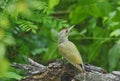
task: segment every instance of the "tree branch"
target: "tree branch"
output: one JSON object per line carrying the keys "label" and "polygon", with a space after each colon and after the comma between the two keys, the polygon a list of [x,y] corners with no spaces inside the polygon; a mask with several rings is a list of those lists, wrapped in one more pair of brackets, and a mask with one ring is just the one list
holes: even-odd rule
{"label": "tree branch", "polygon": [[[51,63],[47,66],[45,66],[36,62],[31,59],[29,59],[30,64],[29,65],[25,64],[21,64],[15,63],[12,64],[13,67],[18,68],[25,71],[26,73],[26,78],[24,78],[21,80],[19,81],[83,81],[84,76],[83,76],[82,72],[81,74],[78,74],[76,69],[70,64],[64,64],[63,61],[59,60],[55,61],[57,62]],[[120,71],[113,71],[112,73],[108,73],[103,69],[100,67],[98,67],[88,64],[83,65],[85,66],[86,73],[85,77],[86,81],[120,81]]]}

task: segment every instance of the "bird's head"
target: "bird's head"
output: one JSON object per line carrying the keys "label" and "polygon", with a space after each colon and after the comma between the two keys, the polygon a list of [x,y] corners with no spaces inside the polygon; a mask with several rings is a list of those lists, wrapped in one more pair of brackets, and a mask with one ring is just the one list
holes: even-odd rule
{"label": "bird's head", "polygon": [[60,31],[59,36],[58,42],[59,40],[60,42],[66,40],[68,40],[68,36],[70,31],[74,26],[69,27],[71,28],[67,28]]}

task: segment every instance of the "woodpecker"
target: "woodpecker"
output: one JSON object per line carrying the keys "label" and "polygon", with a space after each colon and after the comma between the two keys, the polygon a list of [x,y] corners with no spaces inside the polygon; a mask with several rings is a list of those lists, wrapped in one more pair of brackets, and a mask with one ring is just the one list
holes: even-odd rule
{"label": "woodpecker", "polygon": [[69,27],[71,28],[67,28],[60,31],[58,38],[58,50],[63,57],[70,63],[75,67],[77,68],[79,72],[84,73],[85,73],[85,69],[84,68],[82,59],[80,54],[76,46],[75,45],[75,44],[68,40],[68,38],[70,31],[74,26]]}

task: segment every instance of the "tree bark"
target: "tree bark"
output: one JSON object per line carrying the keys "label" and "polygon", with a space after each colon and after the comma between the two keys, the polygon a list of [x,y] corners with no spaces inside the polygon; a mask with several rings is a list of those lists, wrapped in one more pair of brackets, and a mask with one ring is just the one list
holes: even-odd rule
{"label": "tree bark", "polygon": [[[64,64],[63,61],[59,60],[58,60],[55,62],[51,63],[47,66],[45,66],[36,62],[31,59],[29,59],[30,64],[29,65],[25,64],[21,64],[15,63],[12,64],[13,67],[18,68],[22,70],[26,73],[26,77],[20,80],[21,81],[83,81],[84,77],[83,73],[78,73],[76,68],[75,68],[70,64]],[[85,76],[85,81],[120,81],[120,71],[113,71],[112,73],[108,73],[103,69],[99,67],[94,66],[89,64],[85,64],[84,66],[86,71]]]}

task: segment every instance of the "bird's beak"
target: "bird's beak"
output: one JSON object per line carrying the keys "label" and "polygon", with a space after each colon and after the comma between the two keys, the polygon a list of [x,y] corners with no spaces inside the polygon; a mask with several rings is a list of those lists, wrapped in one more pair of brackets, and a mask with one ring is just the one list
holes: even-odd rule
{"label": "bird's beak", "polygon": [[69,31],[75,27],[75,25],[72,26],[68,29]]}
{"label": "bird's beak", "polygon": [[68,31],[69,31],[75,27],[75,25],[71,26],[69,29],[68,27]]}

